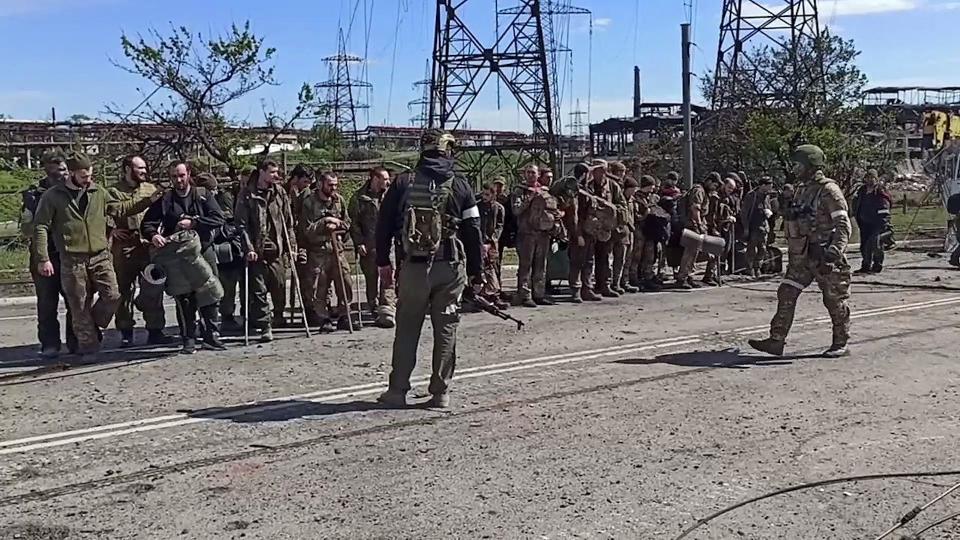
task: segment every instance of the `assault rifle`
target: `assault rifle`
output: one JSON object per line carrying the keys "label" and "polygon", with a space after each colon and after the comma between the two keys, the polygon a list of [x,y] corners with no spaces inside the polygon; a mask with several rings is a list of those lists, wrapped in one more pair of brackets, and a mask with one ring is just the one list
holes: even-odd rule
{"label": "assault rifle", "polygon": [[517,324],[517,331],[522,330],[525,324],[523,321],[515,318],[498,308],[487,300],[473,292],[471,288],[468,287],[465,296],[464,294],[465,299],[473,303],[476,307],[485,312],[506,321],[511,321]]}

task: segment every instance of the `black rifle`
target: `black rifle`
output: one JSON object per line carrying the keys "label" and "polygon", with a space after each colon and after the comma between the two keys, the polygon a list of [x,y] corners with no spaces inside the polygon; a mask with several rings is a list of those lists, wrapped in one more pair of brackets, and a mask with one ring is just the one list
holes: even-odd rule
{"label": "black rifle", "polygon": [[466,300],[471,302],[482,311],[506,321],[511,321],[517,323],[517,331],[522,330],[525,323],[511,316],[494,305],[484,298],[473,293],[471,289],[468,288],[465,297]]}

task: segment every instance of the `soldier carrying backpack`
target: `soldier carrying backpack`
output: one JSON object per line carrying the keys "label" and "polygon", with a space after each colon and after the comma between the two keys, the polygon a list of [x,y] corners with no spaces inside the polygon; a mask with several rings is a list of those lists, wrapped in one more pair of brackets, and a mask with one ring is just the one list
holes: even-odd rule
{"label": "soldier carrying backpack", "polygon": [[453,377],[456,358],[456,334],[459,321],[460,301],[469,276],[475,291],[483,284],[481,249],[480,214],[473,190],[465,178],[455,173],[453,151],[456,140],[449,133],[431,129],[422,135],[420,160],[412,173],[401,175],[384,196],[376,229],[376,254],[381,280],[387,287],[392,283],[394,270],[389,258],[395,237],[401,240],[403,253],[396,256],[400,264],[397,292],[398,303],[389,388],[378,401],[394,407],[405,407],[423,323],[428,312],[434,329],[433,367],[429,390],[432,395],[429,405],[440,408],[449,407],[449,386]]}

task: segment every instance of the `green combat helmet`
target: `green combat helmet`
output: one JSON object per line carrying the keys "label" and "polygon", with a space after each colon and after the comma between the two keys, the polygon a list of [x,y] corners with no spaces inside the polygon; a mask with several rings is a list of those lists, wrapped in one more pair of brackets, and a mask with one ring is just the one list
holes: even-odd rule
{"label": "green combat helmet", "polygon": [[435,150],[447,156],[451,155],[456,145],[456,140],[453,135],[446,131],[437,129],[427,129],[421,137],[421,152]]}

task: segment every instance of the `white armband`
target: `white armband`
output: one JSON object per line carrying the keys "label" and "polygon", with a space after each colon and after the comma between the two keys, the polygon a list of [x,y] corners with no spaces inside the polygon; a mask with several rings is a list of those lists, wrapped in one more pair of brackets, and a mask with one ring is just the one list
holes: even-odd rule
{"label": "white armband", "polygon": [[480,213],[478,207],[475,205],[469,208],[465,209],[462,214],[462,219],[472,219],[480,217]]}
{"label": "white armband", "polygon": [[773,214],[772,210],[765,208],[763,211],[764,216],[769,219]]}
{"label": "white armband", "polygon": [[842,217],[846,217],[848,214],[846,210],[840,209],[842,210],[837,210],[831,213],[830,216],[832,219],[836,219],[842,216]]}

